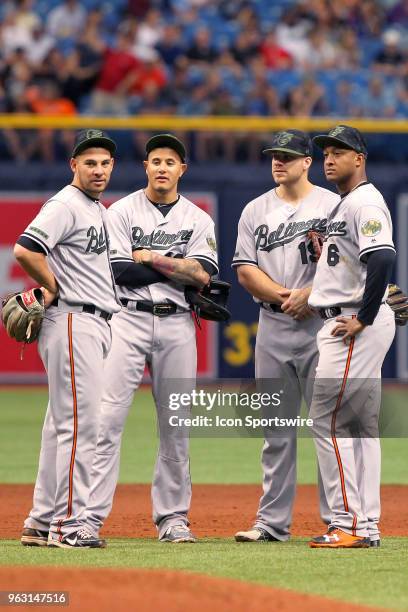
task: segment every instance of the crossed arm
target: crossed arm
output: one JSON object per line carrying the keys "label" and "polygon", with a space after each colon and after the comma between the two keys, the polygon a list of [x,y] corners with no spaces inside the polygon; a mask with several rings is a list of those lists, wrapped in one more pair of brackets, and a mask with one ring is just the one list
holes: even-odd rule
{"label": "crossed arm", "polygon": [[163,256],[147,249],[133,251],[133,258],[136,263],[145,265],[155,270],[170,280],[185,285],[192,285],[196,287],[201,288],[208,284],[210,276],[204,269],[198,261],[192,258],[190,259],[169,257]]}
{"label": "crossed arm", "polygon": [[289,289],[284,287],[272,279],[264,272],[255,266],[243,264],[237,267],[238,281],[250,294],[263,302],[271,303],[281,305],[282,311],[297,320],[305,319],[313,314],[307,303],[310,293],[311,287],[296,289]]}

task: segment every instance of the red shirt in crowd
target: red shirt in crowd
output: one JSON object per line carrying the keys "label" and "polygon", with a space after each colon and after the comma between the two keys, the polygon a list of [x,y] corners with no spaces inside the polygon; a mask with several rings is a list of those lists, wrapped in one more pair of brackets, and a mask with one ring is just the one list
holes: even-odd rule
{"label": "red shirt in crowd", "polygon": [[99,78],[96,85],[96,89],[111,93],[115,92],[120,84],[130,73],[135,72],[135,73],[141,68],[141,62],[135,58],[132,54],[124,51],[113,49],[106,49],[104,57],[104,61]]}

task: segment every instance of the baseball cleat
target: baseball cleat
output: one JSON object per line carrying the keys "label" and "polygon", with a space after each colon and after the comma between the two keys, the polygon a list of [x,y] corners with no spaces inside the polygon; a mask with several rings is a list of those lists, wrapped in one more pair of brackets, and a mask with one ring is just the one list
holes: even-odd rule
{"label": "baseball cleat", "polygon": [[380,547],[381,543],[380,539],[375,539],[377,540],[371,540],[370,543],[370,547],[376,548]]}
{"label": "baseball cleat", "polygon": [[160,542],[181,543],[193,543],[197,541],[197,539],[186,525],[173,525],[168,528]]}
{"label": "baseball cleat", "polygon": [[47,546],[48,537],[49,533],[48,531],[44,531],[31,528],[24,528],[22,533],[21,540],[21,544],[25,546]]}
{"label": "baseball cleat", "polygon": [[240,531],[235,534],[235,540],[238,542],[263,542],[280,541],[273,536],[268,532],[266,530],[259,527],[256,527],[252,529],[247,531]]}
{"label": "baseball cleat", "polygon": [[330,528],[326,534],[314,538],[309,542],[309,546],[313,548],[366,548],[370,547],[370,541],[368,537],[353,536],[337,528]]}
{"label": "baseball cleat", "polygon": [[87,528],[82,528],[77,531],[64,536],[61,540],[55,539],[49,534],[47,547],[62,548],[106,548],[107,544],[105,540],[95,537]]}

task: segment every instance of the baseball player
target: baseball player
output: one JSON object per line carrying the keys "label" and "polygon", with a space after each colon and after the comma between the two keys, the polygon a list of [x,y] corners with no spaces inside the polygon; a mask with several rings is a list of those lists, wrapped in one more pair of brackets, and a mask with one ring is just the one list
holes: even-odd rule
{"label": "baseball player", "polygon": [[188,392],[194,388],[197,364],[195,327],[184,293],[186,284],[202,288],[218,270],[213,220],[189,200],[178,194],[178,183],[187,168],[185,146],[172,134],[160,134],[147,141],[145,166],[148,185],[115,203],[107,210],[111,242],[111,260],[123,309],[112,321],[113,342],[104,373],[105,384],[97,449],[92,471],[92,490],[87,512],[89,526],[97,534],[110,511],[118,477],[121,439],[126,418],[135,392],[142,380],[145,364],[149,367],[152,378],[152,391],[156,407],[160,440],[152,487],[153,518],[161,542],[194,542],[195,538],[190,530],[187,516],[191,499],[191,483],[189,470],[188,437],[169,425],[169,380],[176,381],[176,391]]}
{"label": "baseball player", "polygon": [[[377,431],[381,392],[381,366],[395,334],[394,314],[385,301],[395,256],[390,213],[380,192],[366,179],[366,165],[367,147],[358,129],[340,124],[326,134],[315,137],[313,142],[324,150],[324,167],[326,178],[337,186],[341,199],[331,212],[328,221],[327,238],[322,251],[308,304],[319,310],[324,323],[317,337],[319,356],[310,415],[314,421],[315,442],[323,484],[331,513],[331,521],[327,533],[312,540],[309,546],[323,548],[359,548],[379,545],[378,521],[380,514],[380,448]],[[360,437],[362,465],[357,464],[353,437],[357,433]],[[365,480],[361,481],[361,471]]]}
{"label": "baseball player", "polygon": [[[292,390],[290,406],[286,405],[285,416],[299,415],[302,394],[308,406],[311,400],[313,382],[317,359],[316,335],[322,324],[317,315],[311,311],[307,304],[317,260],[308,233],[309,229],[325,234],[328,214],[340,198],[335,194],[312,184],[307,177],[312,160],[312,142],[304,132],[290,129],[274,135],[271,147],[263,151],[272,155],[272,175],[277,187],[256,198],[244,208],[239,223],[237,244],[232,266],[237,269],[238,280],[260,306],[260,315],[255,351],[255,375],[257,379],[281,379]],[[266,433],[262,455],[263,491],[253,529],[238,532],[235,537],[238,542],[284,541],[289,539],[296,480],[296,436],[278,437],[277,432]],[[330,516],[321,488],[320,503],[322,518],[328,522]]]}
{"label": "baseball player", "polygon": [[112,314],[120,310],[110,265],[105,210],[98,199],[108,185],[114,162],[115,143],[100,130],[83,130],[78,134],[70,163],[74,180],[46,202],[39,213],[19,238],[15,247],[16,258],[28,274],[42,286],[47,311],[39,336],[38,349],[48,376],[49,388],[49,401],[43,429],[39,468],[34,494],[34,506],[25,522],[21,541],[23,545],[44,546],[67,548],[102,548],[106,543],[92,534],[86,526],[84,518],[90,490],[90,470],[97,440],[97,422],[103,378],[103,363],[109,351],[111,340],[110,321]]}

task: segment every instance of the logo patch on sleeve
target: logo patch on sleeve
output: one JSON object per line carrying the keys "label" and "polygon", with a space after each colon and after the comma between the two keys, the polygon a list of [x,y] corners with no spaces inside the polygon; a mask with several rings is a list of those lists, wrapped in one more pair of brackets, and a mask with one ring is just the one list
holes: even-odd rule
{"label": "logo patch on sleeve", "polygon": [[213,253],[216,253],[217,251],[216,241],[212,235],[207,235],[206,237],[206,241],[210,249]]}
{"label": "logo patch on sleeve", "polygon": [[382,223],[378,220],[374,219],[370,219],[364,223],[361,227],[362,234],[367,237],[372,237],[377,235],[381,232],[382,228]]}
{"label": "logo patch on sleeve", "polygon": [[47,233],[46,233],[42,230],[41,229],[31,225],[28,229],[33,232],[38,234],[44,238],[44,239],[48,239],[49,237]]}

